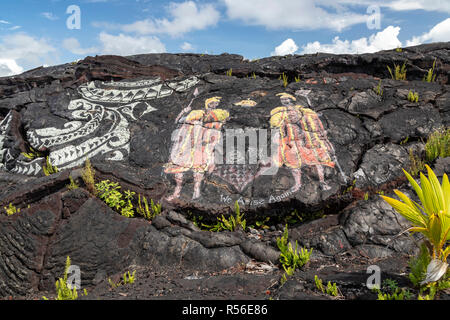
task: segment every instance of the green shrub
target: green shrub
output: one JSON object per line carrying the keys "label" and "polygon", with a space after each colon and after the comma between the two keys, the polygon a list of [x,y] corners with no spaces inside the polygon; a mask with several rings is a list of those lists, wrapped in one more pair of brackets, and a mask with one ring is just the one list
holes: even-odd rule
{"label": "green shrub", "polygon": [[48,155],[46,158],[46,165],[42,167],[43,171],[46,177],[47,176],[48,176],[55,173],[59,172],[58,168],[56,166],[52,166],[52,163],[51,165]]}
{"label": "green shrub", "polygon": [[22,156],[23,155],[27,158],[31,160],[35,160],[33,159],[44,157],[44,153],[40,152],[36,150],[31,147],[30,148],[30,152],[26,153],[27,152],[22,152]]}
{"label": "green shrub", "polygon": [[232,68],[230,68],[226,73],[226,75],[231,77],[233,72]]}
{"label": "green shrub", "polygon": [[439,157],[444,158],[450,156],[450,127],[445,128],[443,127],[433,132],[428,138],[427,142],[425,146],[426,160],[431,163],[432,162]]}
{"label": "green shrub", "polygon": [[9,203],[8,207],[4,207],[5,211],[6,209],[6,214],[9,216],[13,215],[20,212],[21,209],[20,208],[16,208],[12,203]]}
{"label": "green shrub", "polygon": [[376,290],[378,293],[378,300],[408,300],[412,299],[412,295],[409,290],[405,289],[400,289],[396,281],[391,279],[386,279],[383,283],[383,287],[387,292],[383,293],[381,290],[377,289]]}
{"label": "green shrub", "polygon": [[[67,256],[64,274],[63,278],[59,278],[56,282],[55,287],[56,285],[56,291],[57,295],[55,299],[56,300],[75,300],[78,298],[78,294],[76,288],[71,289],[67,284],[68,270],[69,269],[71,265],[71,261],[69,256]],[[84,295],[87,296],[87,292],[85,288],[84,291]],[[49,300],[45,297],[42,297],[46,300]]]}
{"label": "green shrub", "polygon": [[402,66],[401,66],[394,63],[394,73],[393,73],[391,68],[388,65],[387,67],[392,79],[397,80],[406,80],[406,74],[407,70],[406,69],[406,60]]}
{"label": "green shrub", "polygon": [[141,196],[139,193],[138,200],[138,206],[135,211],[146,219],[151,220],[155,217],[161,213],[162,209],[161,204],[155,204],[152,198],[151,200],[150,207],[147,200],[144,196],[142,199],[143,199],[141,202]]}
{"label": "green shrub", "polygon": [[415,155],[412,148],[410,149],[409,150],[409,156],[410,168],[410,172],[413,177],[416,177],[421,171],[425,170],[425,163],[420,157]]}
{"label": "green shrub", "polygon": [[325,288],[321,279],[316,275],[315,274],[315,278],[314,278],[316,286],[321,292],[325,294],[325,293],[331,296],[337,297],[339,295],[338,288],[336,283],[332,283],[329,281],[328,280],[327,287]]}
{"label": "green shrub", "polygon": [[69,184],[68,186],[67,184],[67,188],[70,190],[74,190],[78,188],[79,188],[79,186],[74,180],[72,177],[73,176],[69,176],[70,183]]}
{"label": "green shrub", "polygon": [[283,86],[286,88],[288,84],[288,77],[283,71],[283,73],[280,77],[283,82]]}
{"label": "green shrub", "polygon": [[211,225],[202,224],[202,226],[207,228],[211,231],[216,232],[218,232],[226,230],[231,231],[235,231],[239,228],[242,228],[243,231],[247,230],[246,229],[246,221],[247,220],[243,219],[244,215],[240,213],[240,208],[238,203],[236,200],[235,205],[235,212],[236,216],[230,215],[229,219],[225,218],[223,214],[218,220],[216,224],[211,226]]}
{"label": "green shrub", "polygon": [[380,78],[378,85],[377,84],[377,88],[376,86],[373,90],[378,96],[382,96],[383,94],[383,89],[381,84],[382,82]]}
{"label": "green shrub", "polygon": [[439,266],[439,270],[435,271],[430,269],[430,274],[427,273],[426,280],[434,282],[439,280],[444,274],[447,266],[446,260],[450,252],[450,246],[444,247],[450,238],[450,184],[447,174],[444,174],[441,185],[438,179],[430,167],[426,165],[428,173],[428,178],[422,173],[420,173],[420,186],[409,173],[403,170],[406,176],[420,200],[421,205],[413,201],[400,191],[394,189],[394,191],[401,201],[384,196],[381,197],[394,208],[400,214],[412,223],[413,227],[408,230],[411,232],[417,232],[422,233],[430,244],[431,248],[431,261],[429,265],[433,264]]}
{"label": "green shrub", "polygon": [[309,260],[313,250],[312,248],[309,252],[306,248],[298,248],[298,241],[295,242],[295,250],[292,245],[288,240],[288,228],[286,224],[283,234],[282,238],[277,238],[277,245],[280,251],[280,261],[284,269],[288,275],[292,275],[296,268],[300,268],[306,264]]}
{"label": "green shrub", "polygon": [[417,257],[411,259],[409,263],[410,271],[409,278],[414,286],[419,287],[421,282],[425,280],[427,269],[427,267],[431,261],[430,256],[428,249],[424,243],[422,243],[420,251]]}
{"label": "green shrub", "polygon": [[122,188],[118,183],[107,180],[103,180],[95,185],[99,198],[103,200],[108,206],[118,211],[121,215],[130,218],[135,216],[134,208],[132,203],[133,197],[135,193],[128,190],[124,192],[124,195],[118,190]]}
{"label": "green shrub", "polygon": [[433,63],[432,68],[430,68],[425,76],[424,75],[423,81],[428,83],[435,82],[436,77],[436,73],[435,75],[434,73],[436,62],[436,58]]}
{"label": "green shrub", "polygon": [[407,100],[411,102],[416,103],[419,101],[419,94],[417,92],[413,92],[410,90],[407,97]]}
{"label": "green shrub", "polygon": [[81,175],[84,182],[88,191],[93,195],[97,195],[97,191],[95,187],[95,172],[93,168],[89,159],[87,158],[85,162],[85,166],[82,171]]}
{"label": "green shrub", "polygon": [[136,270],[131,274],[130,275],[130,271],[124,273],[123,275],[123,279],[116,283],[109,278],[108,277],[108,281],[112,288],[115,288],[124,285],[128,284],[132,284],[135,282],[135,278]]}

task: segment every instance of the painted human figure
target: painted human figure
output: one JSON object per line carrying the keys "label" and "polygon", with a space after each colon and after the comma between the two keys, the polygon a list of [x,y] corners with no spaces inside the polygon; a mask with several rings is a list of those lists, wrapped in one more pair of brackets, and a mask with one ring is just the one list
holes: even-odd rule
{"label": "painted human figure", "polygon": [[221,129],[223,125],[229,117],[229,112],[225,110],[217,108],[222,97],[213,97],[205,100],[205,110],[191,110],[190,105],[182,111],[176,120],[179,126],[172,136],[173,145],[171,151],[169,163],[166,164],[164,172],[175,175],[176,186],[173,194],[165,199],[171,201],[179,197],[182,189],[183,179],[185,172],[193,171],[194,181],[194,190],[192,199],[198,199],[201,195],[200,188],[206,172],[210,173],[214,170],[215,164],[214,162],[215,158],[214,153],[216,145],[220,142],[222,135]]}
{"label": "painted human figure", "polygon": [[282,106],[274,109],[271,112],[270,124],[272,129],[277,127],[278,131],[274,135],[277,146],[277,152],[272,156],[272,160],[278,167],[285,166],[291,169],[295,184],[290,191],[295,192],[299,190],[301,186],[301,170],[302,166],[315,166],[317,170],[320,183],[323,190],[329,190],[330,186],[324,181],[324,166],[328,166],[334,168],[335,164],[330,155],[333,150],[322,124],[316,112],[308,108],[295,104],[296,98],[290,94],[284,93],[276,95],[280,97]]}

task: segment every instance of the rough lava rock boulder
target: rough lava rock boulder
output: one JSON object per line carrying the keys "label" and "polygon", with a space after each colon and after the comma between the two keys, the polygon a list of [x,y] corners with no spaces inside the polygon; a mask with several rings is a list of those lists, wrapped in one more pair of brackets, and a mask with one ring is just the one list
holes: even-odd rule
{"label": "rough lava rock boulder", "polygon": [[[317,260],[353,252],[374,258],[391,256],[394,252],[409,254],[417,249],[413,238],[400,234],[408,225],[375,195],[380,191],[391,192],[394,187],[405,185],[402,169],[410,166],[410,150],[419,155],[429,134],[450,122],[449,104],[450,42],[426,45],[362,55],[335,55],[327,54],[275,57],[249,61],[238,55],[152,54],[125,57],[111,56],[90,57],[75,63],[31,70],[20,75],[0,79],[0,208],[13,204],[22,211],[9,217],[0,213],[0,296],[24,295],[33,290],[50,290],[64,266],[65,257],[69,255],[83,270],[83,283],[93,285],[130,265],[179,265],[185,268],[219,270],[255,260],[277,263],[276,228],[254,237],[244,232],[213,233],[200,230],[188,218],[192,214],[213,222],[219,215],[232,213],[236,200],[250,223],[265,218],[279,222],[294,210],[307,216],[321,211],[325,218],[304,223],[291,229],[291,239],[316,249]],[[162,204],[164,213],[151,221],[122,217],[83,189],[68,191],[69,175],[80,182],[80,169],[88,157],[95,168],[97,181],[108,179],[119,182],[121,186]],[[408,82],[392,80],[386,67],[405,62]],[[436,80],[433,84],[421,80],[436,59]],[[45,177],[46,159],[61,172]],[[448,171],[448,159],[439,159],[435,164],[442,174]],[[419,103],[413,103],[406,99],[410,90],[419,92]],[[383,94],[379,96],[374,89],[381,83]],[[363,202],[364,193],[371,197]],[[280,78],[287,76],[286,85]]]}

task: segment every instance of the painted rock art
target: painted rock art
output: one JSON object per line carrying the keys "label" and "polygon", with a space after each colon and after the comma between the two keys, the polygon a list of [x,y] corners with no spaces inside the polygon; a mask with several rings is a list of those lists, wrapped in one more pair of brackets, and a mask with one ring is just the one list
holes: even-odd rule
{"label": "painted rock art", "polygon": [[194,176],[194,193],[192,198],[196,199],[200,197],[200,190],[203,179],[206,172],[212,172],[215,167],[214,149],[221,139],[222,134],[221,129],[223,125],[229,117],[229,112],[223,109],[217,109],[222,97],[213,97],[205,100],[205,110],[191,110],[191,104],[180,113],[176,120],[179,124],[179,126],[172,136],[173,145],[171,151],[170,160],[165,167],[165,173],[174,174],[175,176],[176,185],[174,193],[166,199],[169,201],[178,198],[182,189],[183,179],[184,174],[189,171],[193,172]]}
{"label": "painted rock art", "polygon": [[[67,107],[74,121],[66,122],[63,128],[56,128],[52,127],[32,130],[27,131],[27,138],[32,148],[41,151],[50,149],[49,158],[52,165],[62,169],[67,169],[83,164],[86,158],[92,158],[96,156],[102,156],[103,160],[116,161],[124,160],[130,152],[130,142],[129,120],[134,120],[156,110],[148,101],[168,97],[174,92],[183,92],[196,85],[199,81],[195,76],[185,80],[162,83],[160,79],[145,80],[130,82],[92,82],[81,85],[78,89],[78,94],[82,97],[70,101]],[[15,167],[10,171],[21,174],[35,175],[41,172],[42,157],[30,161],[17,160]],[[136,115],[139,106],[140,114]]]}

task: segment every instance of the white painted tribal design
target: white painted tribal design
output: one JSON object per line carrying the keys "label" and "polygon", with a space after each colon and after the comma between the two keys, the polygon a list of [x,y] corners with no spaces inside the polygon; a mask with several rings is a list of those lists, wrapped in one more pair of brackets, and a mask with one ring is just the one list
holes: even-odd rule
{"label": "white painted tribal design", "polygon": [[[49,159],[52,165],[62,169],[67,169],[83,164],[86,158],[92,158],[99,155],[103,156],[105,160],[114,161],[123,161],[130,151],[130,142],[129,119],[136,120],[135,112],[138,106],[140,113],[139,117],[156,110],[148,101],[168,97],[174,92],[183,92],[196,85],[199,81],[195,76],[182,81],[163,82],[159,79],[133,81],[135,82],[92,82],[82,85],[78,89],[81,98],[70,101],[68,107],[74,120],[64,124],[64,128],[56,128],[52,127],[27,131],[27,138],[31,146],[37,150],[50,150]],[[34,175],[41,171],[41,166],[37,167],[38,163],[42,163],[42,157],[29,162],[17,161],[15,167],[10,171],[21,174]]]}

